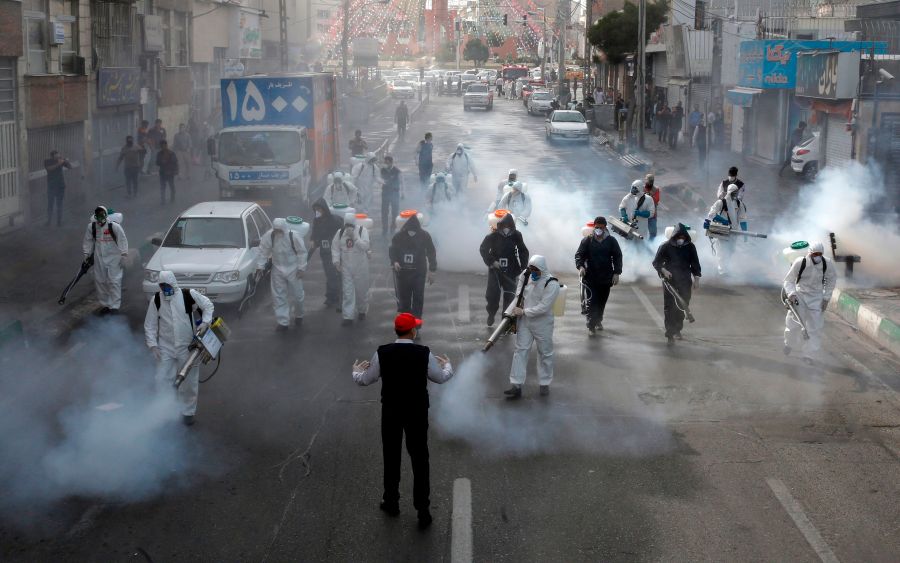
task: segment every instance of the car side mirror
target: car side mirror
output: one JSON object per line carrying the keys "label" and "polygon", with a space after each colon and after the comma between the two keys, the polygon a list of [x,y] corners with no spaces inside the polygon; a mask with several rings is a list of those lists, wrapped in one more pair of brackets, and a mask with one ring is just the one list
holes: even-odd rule
{"label": "car side mirror", "polygon": [[550,123],[550,119],[548,118],[549,119],[545,119],[545,122]]}
{"label": "car side mirror", "polygon": [[152,237],[150,243],[154,246],[158,246],[158,247],[162,245],[162,239],[159,237]]}

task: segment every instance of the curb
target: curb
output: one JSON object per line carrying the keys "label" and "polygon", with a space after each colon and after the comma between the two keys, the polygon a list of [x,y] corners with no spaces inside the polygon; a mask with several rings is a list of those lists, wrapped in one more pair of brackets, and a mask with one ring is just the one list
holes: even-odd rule
{"label": "curb", "polygon": [[837,304],[831,311],[852,324],[858,327],[859,331],[900,358],[900,326],[871,307],[863,304],[859,300],[840,288],[835,288],[833,300]]}

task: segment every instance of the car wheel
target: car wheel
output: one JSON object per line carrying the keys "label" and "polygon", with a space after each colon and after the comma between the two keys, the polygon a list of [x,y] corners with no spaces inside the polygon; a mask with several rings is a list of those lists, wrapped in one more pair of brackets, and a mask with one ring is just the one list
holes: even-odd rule
{"label": "car wheel", "polygon": [[803,175],[806,179],[811,181],[815,179],[817,175],[818,171],[818,162],[812,162],[808,164],[804,167]]}

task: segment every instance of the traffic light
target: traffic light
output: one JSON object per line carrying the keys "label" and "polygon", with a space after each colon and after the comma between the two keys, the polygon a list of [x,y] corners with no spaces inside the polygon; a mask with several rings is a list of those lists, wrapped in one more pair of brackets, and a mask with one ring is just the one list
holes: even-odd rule
{"label": "traffic light", "polygon": [[525,26],[527,25],[527,15],[528,15],[527,13],[523,15],[522,25]]}
{"label": "traffic light", "polygon": [[459,32],[460,30],[460,20],[455,20],[455,31]]}
{"label": "traffic light", "polygon": [[508,16],[507,14],[503,14],[503,25],[506,26],[508,25]]}

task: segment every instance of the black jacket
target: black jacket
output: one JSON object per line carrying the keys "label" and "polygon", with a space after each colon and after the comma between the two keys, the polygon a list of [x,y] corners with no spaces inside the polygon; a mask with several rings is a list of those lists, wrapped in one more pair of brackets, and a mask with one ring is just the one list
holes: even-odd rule
{"label": "black jacket", "polygon": [[313,203],[313,211],[317,210],[321,211],[321,217],[317,217],[313,221],[311,233],[311,239],[312,243],[320,247],[323,253],[327,253],[330,261],[330,245],[336,232],[340,230],[343,226],[343,217],[338,217],[331,213],[327,204],[323,197]]}
{"label": "black jacket", "polygon": [[613,275],[620,275],[622,271],[622,252],[616,239],[610,235],[606,236],[602,241],[598,241],[592,235],[583,238],[575,255],[575,264],[578,269],[584,267],[586,271],[586,281],[602,285],[611,285]]}
{"label": "black jacket", "polygon": [[381,398],[384,408],[390,408],[393,413],[426,414],[429,407],[429,398],[427,388],[427,379],[430,351],[428,347],[415,344],[393,343],[380,346],[377,351],[382,383]]}
{"label": "black jacket", "polygon": [[[430,234],[422,228],[417,216],[411,216],[399,231],[393,236],[389,250],[390,264],[399,263],[403,270],[425,271],[427,262],[427,268],[433,272],[437,269],[435,248]],[[407,233],[411,230],[417,231],[413,237]]]}
{"label": "black jacket", "polygon": [[[691,275],[701,277],[701,269],[696,248],[687,231],[680,225],[670,239],[659,246],[652,264],[659,274],[661,269],[665,268],[672,273],[674,278],[678,278],[683,281],[689,280]],[[675,245],[674,241],[680,234],[687,237],[686,242],[680,247]]]}
{"label": "black jacket", "polygon": [[[514,276],[520,274],[527,266],[529,258],[529,251],[524,243],[522,235],[515,227],[515,220],[511,214],[507,214],[499,222],[496,231],[489,234],[484,238],[479,250],[484,263],[489,267],[496,261],[500,262],[500,271],[505,274]],[[513,232],[508,236],[504,236],[501,232],[501,228],[510,228]]]}

